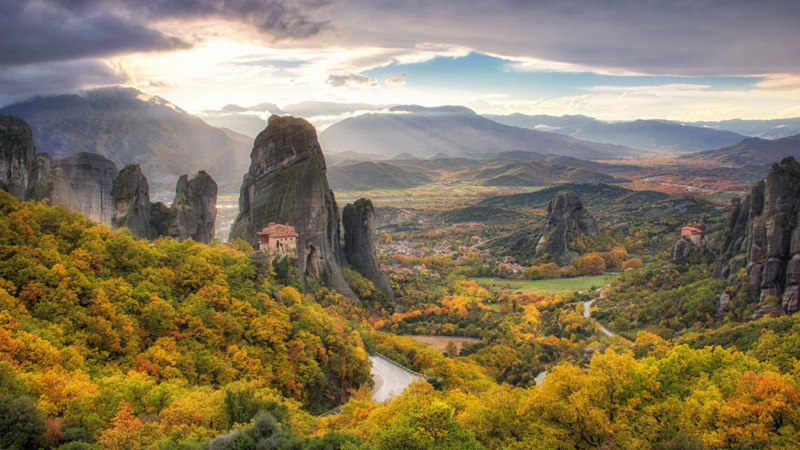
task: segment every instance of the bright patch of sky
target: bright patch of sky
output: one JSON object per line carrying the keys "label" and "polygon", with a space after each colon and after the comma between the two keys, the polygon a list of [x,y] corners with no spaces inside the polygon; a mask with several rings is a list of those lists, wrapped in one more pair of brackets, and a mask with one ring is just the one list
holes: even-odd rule
{"label": "bright patch of sky", "polygon": [[406,85],[418,88],[455,90],[489,94],[501,91],[509,94],[531,96],[556,96],[577,95],[598,86],[635,87],[639,86],[692,85],[701,86],[710,91],[746,90],[754,88],[756,84],[765,80],[760,77],[687,77],[626,75],[618,76],[584,71],[566,72],[551,70],[530,71],[519,69],[514,61],[477,53],[471,53],[464,57],[440,57],[426,62],[411,64],[392,63],[388,66],[366,71],[362,74],[381,80],[385,74],[405,73]]}

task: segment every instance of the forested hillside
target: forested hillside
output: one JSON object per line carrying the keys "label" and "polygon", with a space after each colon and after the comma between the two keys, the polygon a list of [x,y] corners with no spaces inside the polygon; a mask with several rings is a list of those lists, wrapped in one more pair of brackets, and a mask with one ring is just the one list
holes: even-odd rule
{"label": "forested hillside", "polygon": [[[20,448],[55,447],[68,440],[95,442],[105,448],[172,448],[170,443],[200,441],[225,432],[237,423],[248,423],[259,409],[268,409],[299,434],[307,433],[312,412],[327,410],[369,379],[369,363],[359,333],[333,321],[318,305],[305,301],[295,288],[277,285],[270,274],[259,274],[245,253],[217,243],[202,245],[189,240],[179,243],[169,238],[150,242],[133,239],[128,232],[113,232],[63,208],[17,201],[5,192],[0,192],[0,391],[0,421],[28,420],[31,427],[43,427],[44,440]],[[136,447],[123,443],[137,441]]]}

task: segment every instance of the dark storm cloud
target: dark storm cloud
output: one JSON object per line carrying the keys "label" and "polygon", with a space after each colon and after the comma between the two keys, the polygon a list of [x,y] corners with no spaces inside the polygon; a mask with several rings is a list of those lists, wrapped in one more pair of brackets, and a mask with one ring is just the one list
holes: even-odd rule
{"label": "dark storm cloud", "polygon": [[273,39],[302,39],[318,34],[328,26],[326,21],[313,20],[309,14],[327,5],[328,1],[320,0],[293,1],[281,0],[147,0],[135,1],[113,0],[1,0],[0,5],[0,66],[111,56],[136,52],[163,51],[190,48],[190,38],[169,36],[151,27],[152,22],[163,20],[213,19],[218,18],[254,26],[266,36]]}
{"label": "dark storm cloud", "polygon": [[[3,66],[108,56],[125,52],[153,51],[170,50],[190,47],[187,43],[104,11],[101,3],[88,0],[77,0],[46,3],[11,0],[0,9],[0,62]],[[81,14],[93,5],[97,11],[87,14]]]}
{"label": "dark storm cloud", "polygon": [[685,75],[730,75],[772,73],[796,73],[800,71],[800,0],[497,0],[490,2],[478,0],[412,0],[400,2],[393,0],[349,0],[345,7],[337,10],[334,20],[337,29],[349,32],[349,43],[367,42],[386,46],[409,47],[426,43],[448,44],[467,47],[477,51],[511,56],[537,58],[612,70],[627,70],[643,73]]}
{"label": "dark storm cloud", "polygon": [[144,0],[137,4],[137,9],[152,18],[172,17],[177,18],[222,18],[247,23],[276,39],[302,39],[314,36],[329,27],[328,21],[312,19],[312,15],[320,9],[332,4],[332,0],[204,0],[190,1]]}
{"label": "dark storm cloud", "polygon": [[327,22],[313,19],[312,14],[329,5],[329,0],[42,0],[0,0],[0,105],[38,94],[68,92],[81,89],[125,82],[128,77],[92,59],[125,55],[130,53],[171,51],[190,48],[197,38],[193,36],[170,36],[155,28],[154,24],[161,21],[183,22],[198,19],[220,19],[253,27],[269,40],[303,39],[316,35],[328,27]]}
{"label": "dark storm cloud", "polygon": [[0,106],[27,99],[34,96],[78,91],[88,86],[97,86],[121,84],[127,81],[126,76],[99,62],[87,61],[75,61],[28,65],[23,65],[0,68]]}

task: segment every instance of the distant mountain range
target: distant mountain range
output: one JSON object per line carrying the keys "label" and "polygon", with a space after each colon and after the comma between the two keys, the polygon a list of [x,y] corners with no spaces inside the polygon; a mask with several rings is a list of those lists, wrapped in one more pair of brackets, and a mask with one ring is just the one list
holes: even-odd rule
{"label": "distant mountain range", "polygon": [[235,105],[228,105],[219,110],[205,110],[200,117],[214,127],[228,128],[251,137],[257,136],[266,126],[268,117],[273,114],[284,115],[286,114],[307,119],[319,129],[345,118],[363,112],[382,110],[388,107],[383,105],[374,105],[359,103],[346,103],[312,101],[308,101],[280,107],[272,103],[262,103],[257,105],[246,107]]}
{"label": "distant mountain range", "polygon": [[558,117],[542,115],[531,116],[520,114],[513,114],[508,116],[494,115],[484,115],[489,119],[507,125],[557,133],[588,141],[620,145],[666,153],[685,153],[733,145],[746,137],[729,131],[699,127],[672,122],[657,120],[639,120],[631,122],[604,122],[587,116],[564,116]]}
{"label": "distant mountain range", "polygon": [[602,159],[641,156],[642,152],[622,146],[594,143],[557,134],[504,125],[478,115],[468,108],[455,106],[429,108],[417,106],[397,106],[388,109],[386,113],[365,114],[343,120],[324,130],[320,135],[320,142],[325,151],[335,153],[345,151],[378,154],[390,157],[403,153],[424,157],[436,154],[459,155],[467,154],[484,155],[505,151],[519,150],[589,159]]}
{"label": "distant mountain range", "polygon": [[765,139],[777,139],[792,136],[800,133],[800,117],[795,118],[764,120],[748,120],[736,119],[712,122],[711,121],[690,123],[689,125],[712,128],[712,129],[732,131],[743,135]]}
{"label": "distant mountain range", "polygon": [[775,140],[768,140],[757,138],[749,138],[731,146],[699,152],[683,156],[679,159],[684,162],[693,161],[700,161],[704,163],[725,166],[751,166],[769,164],[780,162],[784,157],[791,156],[800,161],[800,134]]}
{"label": "distant mountain range", "polygon": [[237,185],[248,168],[252,139],[232,131],[215,128],[162,98],[149,96],[133,88],[103,88],[80,95],[66,95],[37,98],[0,109],[0,114],[10,114],[24,119],[32,128],[37,152],[48,152],[55,158],[62,158],[77,151],[102,154],[122,167],[129,163],[139,163],[153,191],[174,192],[175,184],[180,174],[192,174],[205,169],[220,185],[220,190],[224,192],[226,184]]}
{"label": "distant mountain range", "polygon": [[[381,189],[405,189],[435,183],[461,183],[488,186],[546,186],[556,183],[607,183],[616,181],[614,176],[592,170],[579,164],[575,165],[544,161],[547,157],[530,153],[507,152],[495,155],[491,155],[490,159],[475,159],[459,157],[431,157],[423,159],[395,159],[379,161],[342,161],[328,167],[328,179],[332,188],[339,191],[351,191]],[[625,166],[600,165],[610,172]]]}

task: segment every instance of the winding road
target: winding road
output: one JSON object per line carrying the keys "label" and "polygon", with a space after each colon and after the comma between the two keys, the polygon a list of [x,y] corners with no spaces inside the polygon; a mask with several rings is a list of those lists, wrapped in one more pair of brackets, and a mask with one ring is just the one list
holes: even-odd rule
{"label": "winding road", "polygon": [[373,400],[377,402],[383,402],[400,394],[414,381],[419,379],[420,377],[407,371],[379,355],[370,357],[372,364],[371,374],[375,384],[373,392]]}
{"label": "winding road", "polygon": [[[591,319],[591,315],[590,311],[591,305],[601,297],[596,298],[591,300],[584,303],[584,310],[583,314],[586,319]],[[596,326],[600,328],[601,332],[607,336],[612,337],[616,335],[611,332],[596,320],[594,320]]]}
{"label": "winding road", "polygon": [[[597,297],[589,301],[584,302],[584,307],[583,316],[587,319],[593,320],[595,324],[600,330],[604,335],[611,337],[615,336],[615,334],[611,332],[602,325],[598,321],[591,318],[591,305],[597,300],[601,297]],[[549,370],[541,371],[534,379],[536,385],[540,385],[543,383],[546,376]]]}

